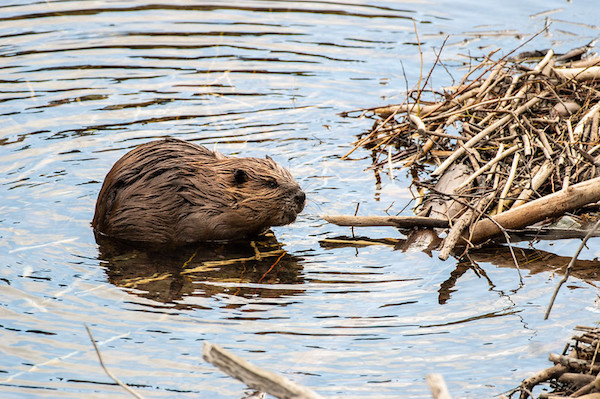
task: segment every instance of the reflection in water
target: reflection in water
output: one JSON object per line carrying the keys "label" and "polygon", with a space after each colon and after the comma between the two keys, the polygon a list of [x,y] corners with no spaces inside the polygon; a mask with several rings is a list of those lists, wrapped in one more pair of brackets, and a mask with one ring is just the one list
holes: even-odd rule
{"label": "reflection in water", "polygon": [[[516,259],[520,269],[528,270],[532,274],[545,273],[563,275],[566,271],[567,266],[571,260],[571,256],[562,256],[545,251],[531,248],[513,248]],[[476,268],[477,263],[484,262],[490,263],[503,268],[516,268],[512,255],[508,247],[504,246],[499,246],[470,252],[468,262]],[[595,282],[600,281],[600,260],[596,259],[588,260],[577,259],[571,268],[570,276],[587,282],[595,286]]]}
{"label": "reflection in water", "polygon": [[303,284],[299,259],[285,251],[271,232],[258,241],[243,241],[232,243],[208,243],[197,246],[184,247],[166,252],[137,248],[105,239],[99,241],[99,258],[105,267],[108,278],[111,283],[123,288],[136,295],[174,306],[177,310],[195,307],[186,303],[185,296],[203,296],[208,297],[219,294],[225,294],[244,297],[273,298],[301,293],[305,290],[300,286],[297,290],[289,285]]}
{"label": "reflection in water", "polygon": [[[545,26],[545,16],[528,17],[548,6],[541,0],[481,6],[475,1],[400,2],[393,0],[345,1],[241,1],[234,4],[204,0],[152,3],[146,0],[50,1],[14,0],[0,4],[0,301],[1,305],[0,397],[105,398],[124,394],[103,375],[82,324],[91,326],[111,371],[125,382],[138,387],[146,397],[240,398],[240,388],[202,361],[199,349],[203,340],[219,343],[260,366],[281,372],[331,398],[423,397],[430,394],[422,378],[433,370],[443,374],[456,396],[489,397],[546,365],[547,349],[538,354],[534,348],[556,340],[557,324],[570,331],[594,291],[568,297],[556,325],[542,324],[535,306],[549,289],[548,273],[532,274],[518,293],[501,296],[515,286],[515,271],[480,262],[488,280],[427,255],[393,250],[399,242],[384,242],[389,246],[319,247],[319,239],[347,234],[347,230],[323,223],[316,214],[349,214],[360,204],[361,215],[400,212],[411,198],[406,175],[382,176],[377,186],[365,169],[371,165],[368,152],[356,151],[349,160],[339,160],[369,121],[339,118],[343,111],[403,101],[407,81],[411,86],[435,61],[436,51],[448,33],[452,34],[441,56],[447,60],[460,53],[476,55],[522,43],[512,36],[490,35],[489,31],[533,33]],[[168,135],[237,155],[262,156],[268,153],[311,190],[311,202],[295,224],[274,229],[281,244],[273,240],[255,243],[261,258],[250,245],[189,248],[169,253],[114,247],[114,243],[95,244],[90,224],[102,180],[116,160],[134,146]],[[551,14],[555,27],[575,34],[538,37],[531,47],[576,47],[599,35],[594,13],[584,12],[586,5],[576,1]],[[452,274],[452,299],[439,307],[439,287]],[[431,88],[453,84],[449,75],[430,78]],[[415,43],[415,26],[422,40],[420,53]],[[454,74],[456,63],[448,62],[448,73]],[[577,20],[571,25],[557,20]]]}
{"label": "reflection in water", "polygon": [[[456,287],[458,280],[471,270],[478,278],[487,282],[490,290],[494,290],[496,286],[485,270],[478,263],[488,263],[503,268],[516,268],[515,258],[518,264],[519,277],[521,270],[528,270],[532,275],[545,272],[551,274],[564,274],[571,258],[532,248],[513,247],[513,252],[505,245],[489,246],[483,248],[470,250],[468,254],[458,261],[455,268],[451,270],[448,277],[440,284],[438,300],[439,305],[446,304],[457,289]],[[409,239],[356,237],[341,236],[324,239],[320,241],[322,247],[331,249],[348,247],[355,248],[361,248],[373,245],[384,245],[403,252],[423,251],[429,256],[433,256],[431,246],[422,247],[410,237],[426,234],[437,237],[434,232],[427,229],[419,229],[417,234],[409,234]],[[594,286],[596,281],[600,281],[600,259],[588,260],[576,259],[569,276],[585,281]]]}

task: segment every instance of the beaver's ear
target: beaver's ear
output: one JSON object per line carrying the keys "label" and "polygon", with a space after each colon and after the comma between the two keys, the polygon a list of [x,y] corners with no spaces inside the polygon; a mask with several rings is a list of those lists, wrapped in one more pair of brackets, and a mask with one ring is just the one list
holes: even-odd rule
{"label": "beaver's ear", "polygon": [[240,169],[236,169],[234,172],[234,177],[235,181],[238,185],[243,183],[247,181],[248,180],[248,176],[246,172],[244,170]]}

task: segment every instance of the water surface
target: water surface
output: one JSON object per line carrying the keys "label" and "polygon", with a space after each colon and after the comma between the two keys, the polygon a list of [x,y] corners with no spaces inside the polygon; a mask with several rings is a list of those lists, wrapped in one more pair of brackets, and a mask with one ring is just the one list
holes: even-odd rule
{"label": "water surface", "polygon": [[[319,213],[353,213],[360,202],[359,214],[399,213],[411,200],[406,172],[396,171],[393,179],[366,171],[371,162],[368,151],[358,150],[347,160],[341,160],[358,134],[369,128],[371,121],[337,116],[344,111],[402,101],[407,85],[412,86],[432,64],[444,40],[445,69],[433,74],[432,87],[437,88],[463,76],[460,66],[466,54],[483,55],[499,47],[508,52],[552,21],[549,33],[538,35],[526,49],[554,48],[561,52],[587,43],[600,33],[593,16],[594,2],[511,1],[485,6],[473,1],[414,1],[324,2],[239,1],[231,5],[205,1],[150,2],[149,1],[5,1],[0,8],[0,267],[1,336],[0,391],[7,398],[129,397],[101,371],[83,324],[90,326],[111,371],[146,397],[241,398],[244,388],[201,360],[203,341],[217,343],[256,364],[278,372],[329,397],[423,397],[429,394],[423,378],[430,372],[442,373],[455,396],[483,397],[501,393],[547,365],[547,352],[561,350],[574,325],[595,323],[598,311],[594,278],[576,277],[561,291],[549,322],[541,320],[563,264],[579,244],[576,240],[538,244],[535,248],[564,257],[550,268],[523,268],[524,286],[509,262],[486,256],[474,257],[475,266],[441,261],[420,252],[400,252],[389,246],[335,248],[320,244],[322,239],[351,234],[348,229],[325,224]],[[136,145],[164,136],[180,137],[233,155],[270,156],[289,168],[309,194],[308,207],[295,224],[274,229],[275,239],[258,244],[265,257],[256,261],[253,248],[187,248],[167,255],[132,251],[123,253],[96,244],[90,226],[95,200],[105,174],[119,157]],[[395,230],[382,228],[355,231],[370,237],[402,237]],[[599,255],[597,238],[583,256],[589,260]],[[423,73],[415,29],[421,42]]]}

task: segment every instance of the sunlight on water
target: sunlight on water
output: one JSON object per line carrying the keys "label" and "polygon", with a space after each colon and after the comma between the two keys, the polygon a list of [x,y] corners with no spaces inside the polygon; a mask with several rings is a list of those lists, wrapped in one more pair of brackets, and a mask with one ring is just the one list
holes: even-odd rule
{"label": "sunlight on water", "polygon": [[[448,34],[443,54],[448,72],[438,69],[430,82],[434,88],[453,83],[465,54],[482,55],[499,47],[509,52],[551,21],[550,33],[537,36],[526,48],[567,50],[590,42],[600,32],[587,3],[511,1],[484,7],[473,1],[449,2],[395,1],[303,2],[243,1],[228,5],[220,2],[74,1],[9,1],[0,5],[0,257],[2,363],[0,367],[0,396],[14,398],[45,397],[67,398],[127,396],[101,370],[83,325],[91,327],[110,370],[146,397],[241,398],[244,388],[201,360],[202,342],[215,342],[258,365],[280,373],[329,397],[427,397],[424,376],[431,372],[442,373],[456,397],[485,397],[505,392],[533,372],[547,367],[547,353],[561,349],[574,326],[597,320],[596,290],[578,274],[561,292],[549,322],[541,319],[557,278],[556,272],[579,244],[570,240],[539,248],[557,254],[551,269],[535,263],[523,268],[523,287],[507,253],[474,255],[478,267],[440,261],[423,253],[394,251],[393,246],[334,247],[320,240],[350,234],[350,230],[327,224],[318,215],[344,213],[377,214],[401,212],[411,202],[410,176],[403,170],[378,182],[370,169],[371,154],[360,149],[344,161],[340,159],[373,121],[341,118],[339,112],[403,101],[404,91],[428,71]],[[97,245],[90,226],[96,197],[108,169],[129,149],[158,137],[176,136],[228,154],[262,157],[267,154],[289,169],[309,195],[306,209],[295,224],[274,229],[275,237],[258,244],[261,260],[250,246],[187,248],[164,255]],[[356,230],[356,235],[401,238],[393,229]],[[415,26],[422,42],[424,69],[415,36]]]}

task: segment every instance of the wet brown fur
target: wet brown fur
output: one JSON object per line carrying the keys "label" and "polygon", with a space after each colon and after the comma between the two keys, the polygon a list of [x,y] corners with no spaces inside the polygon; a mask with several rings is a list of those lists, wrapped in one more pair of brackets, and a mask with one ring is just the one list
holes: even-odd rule
{"label": "wet brown fur", "polygon": [[96,234],[134,242],[180,245],[203,241],[240,239],[260,234],[272,226],[284,225],[293,222],[304,207],[305,195],[290,173],[271,159],[227,157],[201,146],[177,139],[169,138],[140,145],[119,159],[107,175],[99,194],[92,224]]}

